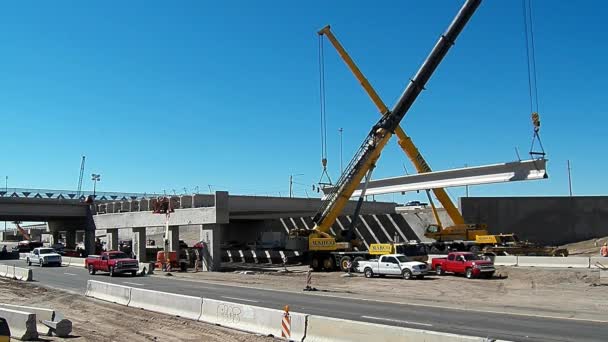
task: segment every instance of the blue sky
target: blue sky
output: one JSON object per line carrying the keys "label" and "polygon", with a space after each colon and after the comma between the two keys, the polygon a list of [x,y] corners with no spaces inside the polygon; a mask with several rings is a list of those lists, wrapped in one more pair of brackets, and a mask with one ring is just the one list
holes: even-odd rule
{"label": "blue sky", "polygon": [[[91,188],[90,173],[102,174],[98,190],[138,192],[200,190],[228,190],[233,193],[287,195],[289,174],[304,174],[296,177],[295,194],[304,197],[321,174],[317,30],[328,23],[390,108],[463,2],[453,1],[322,2],[236,1],[212,2],[106,1],[102,2],[55,1],[2,3],[0,96],[3,139],[3,152],[0,176],[9,175],[9,187],[76,189],[81,155],[87,155],[85,188]],[[532,138],[527,82],[522,10],[520,1],[484,1],[481,6],[402,123],[435,170],[516,160],[514,148],[526,155]],[[471,187],[471,196],[531,195],[567,195],[566,159],[571,159],[575,195],[606,195],[607,186],[602,177],[607,165],[602,152],[606,150],[606,105],[604,81],[607,77],[604,17],[608,16],[608,6],[602,0],[579,3],[533,0],[542,139],[549,157],[549,179],[544,181]],[[348,161],[379,114],[330,45],[325,43],[329,168],[334,181],[339,173],[339,127],[344,127],[344,163]],[[375,177],[395,176],[414,169],[394,142],[389,144],[378,165]],[[405,201],[421,195],[387,196],[388,200]],[[449,190],[454,198],[464,194],[463,188]]]}

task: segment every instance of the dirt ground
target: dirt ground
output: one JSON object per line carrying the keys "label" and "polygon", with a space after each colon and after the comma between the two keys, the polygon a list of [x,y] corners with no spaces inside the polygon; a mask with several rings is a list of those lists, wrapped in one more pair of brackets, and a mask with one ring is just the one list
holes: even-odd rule
{"label": "dirt ground", "polygon": [[[448,275],[441,277],[433,275],[421,280],[406,281],[399,278],[380,278],[366,279],[360,273],[350,277],[343,277],[343,273],[338,272],[326,273],[313,273],[312,286],[319,290],[316,294],[415,304],[524,314],[599,320],[608,320],[608,279],[604,279],[600,284],[599,271],[588,269],[554,269],[511,267],[497,267],[496,276],[492,279],[467,279],[461,276]],[[210,273],[174,273],[175,277],[191,281],[203,281],[221,284],[272,289],[295,292],[301,292],[305,285],[307,267],[290,267],[291,273],[282,273],[276,272],[279,268],[259,269],[250,274],[241,274],[236,272]]]}
{"label": "dirt ground", "polygon": [[608,242],[608,237],[601,238],[588,240],[587,240],[569,244],[562,246],[568,249],[569,255],[574,256],[578,256],[591,257],[600,256],[600,249],[604,242]]}
{"label": "dirt ground", "polygon": [[57,290],[40,287],[34,284],[15,281],[0,278],[0,302],[21,305],[28,305],[52,308],[63,313],[73,324],[72,337],[65,339],[54,337],[39,336],[41,341],[134,341],[210,341],[214,342],[245,341],[263,342],[280,341],[276,339],[248,334],[204,323],[136,309],[92,299],[86,297]]}

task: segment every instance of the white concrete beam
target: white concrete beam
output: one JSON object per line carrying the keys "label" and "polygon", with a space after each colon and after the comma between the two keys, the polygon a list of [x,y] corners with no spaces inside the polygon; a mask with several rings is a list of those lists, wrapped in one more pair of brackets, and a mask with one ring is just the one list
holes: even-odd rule
{"label": "white concrete beam", "polygon": [[[381,179],[370,181],[365,195],[374,195],[414,191],[431,189],[495,183],[530,180],[535,180],[548,178],[546,170],[546,159],[533,159],[535,160],[518,161],[506,163],[449,170],[432,172],[398,177]],[[363,184],[360,184],[356,191],[352,194],[352,198],[360,196]],[[324,188],[324,193],[329,193],[334,188]]]}

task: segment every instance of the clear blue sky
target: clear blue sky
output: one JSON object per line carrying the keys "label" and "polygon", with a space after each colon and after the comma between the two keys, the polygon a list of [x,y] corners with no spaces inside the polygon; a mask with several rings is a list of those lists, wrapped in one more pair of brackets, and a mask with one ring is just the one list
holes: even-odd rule
{"label": "clear blue sky", "polygon": [[[296,195],[302,196],[320,176],[320,148],[317,29],[329,24],[390,108],[463,2],[459,1],[305,2],[276,1],[174,2],[144,1],[54,1],[2,3],[0,102],[3,148],[0,176],[9,175],[9,187],[74,189],[77,185],[81,154],[87,156],[85,188],[91,188],[90,173],[103,174],[98,188],[105,191],[158,192],[164,189],[208,191],[208,185],[234,193],[287,195],[289,174],[297,174]],[[531,141],[522,10],[520,1],[484,1],[481,6],[402,123],[435,170],[516,160],[514,146],[526,155]],[[471,195],[567,195],[566,159],[572,160],[575,195],[606,195],[608,187],[604,181],[607,113],[605,82],[608,75],[605,19],[608,15],[608,5],[603,1],[572,2],[533,0],[542,136],[549,160],[549,181],[480,186],[470,189]],[[329,166],[334,181],[339,171],[339,128],[344,127],[344,157],[346,164],[379,114],[332,48],[326,43],[326,71]],[[404,166],[414,169],[393,142],[382,155],[375,177],[402,175]],[[418,198],[419,194],[394,196],[396,201]],[[454,197],[462,196],[464,189],[449,190]]]}

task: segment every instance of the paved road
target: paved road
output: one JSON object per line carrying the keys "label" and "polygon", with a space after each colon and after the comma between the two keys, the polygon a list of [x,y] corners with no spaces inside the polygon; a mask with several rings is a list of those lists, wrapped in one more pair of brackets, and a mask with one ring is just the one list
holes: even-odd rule
{"label": "paved road", "polygon": [[[148,289],[202,297],[278,309],[288,303],[293,311],[298,312],[398,326],[517,341],[606,341],[608,334],[608,323],[579,320],[548,318],[498,313],[484,313],[475,311],[448,309],[414,305],[384,303],[355,299],[349,299],[323,296],[323,293],[297,293],[246,288],[164,277],[140,277],[120,276],[112,278],[104,274],[90,276],[84,268],[76,267],[46,268],[33,267],[34,280],[42,285],[83,294],[89,279]],[[2,261],[2,263],[25,267],[25,261]]]}

